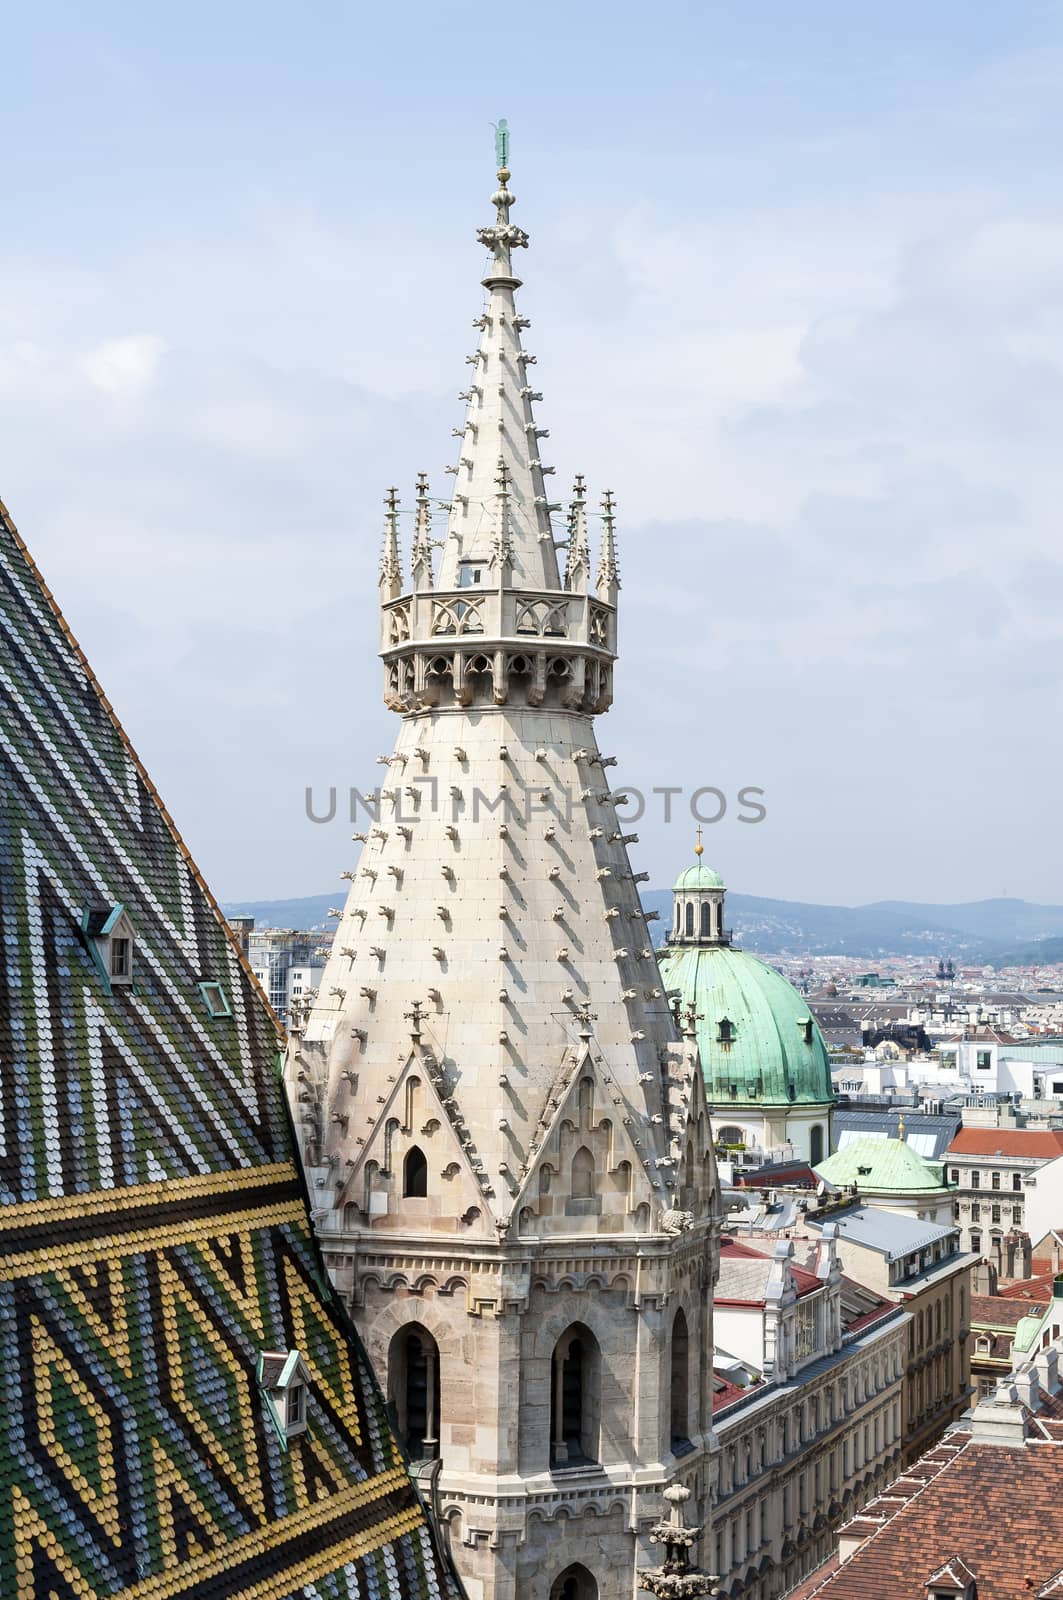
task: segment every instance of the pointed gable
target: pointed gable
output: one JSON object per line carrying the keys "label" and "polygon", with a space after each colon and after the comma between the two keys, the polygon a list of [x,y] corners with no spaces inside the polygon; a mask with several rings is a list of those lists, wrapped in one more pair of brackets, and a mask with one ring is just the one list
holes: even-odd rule
{"label": "pointed gable", "polygon": [[[260,1594],[353,1596],[376,1591],[380,1569],[401,1574],[401,1593],[418,1597],[452,1592],[356,1337],[325,1284],[275,1068],[280,1044],[276,1022],[212,899],[11,522],[0,504],[0,1106],[0,1333],[4,1371],[22,1374],[15,1403],[0,1409],[0,1588],[13,1594]],[[280,1439],[264,1404],[256,1368],[262,1352],[284,1351],[305,1379],[305,1428]]]}

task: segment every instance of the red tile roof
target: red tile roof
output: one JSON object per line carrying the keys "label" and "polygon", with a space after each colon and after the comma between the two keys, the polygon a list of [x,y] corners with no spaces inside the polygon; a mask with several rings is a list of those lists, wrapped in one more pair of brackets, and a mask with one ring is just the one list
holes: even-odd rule
{"label": "red tile roof", "polygon": [[1023,1279],[998,1281],[996,1298],[1003,1298],[1023,1302],[1029,1310],[1030,1302],[1043,1303],[1052,1298],[1053,1286],[1055,1274],[1051,1271]]}
{"label": "red tile roof", "polygon": [[958,1130],[945,1156],[967,1155],[1024,1157],[1045,1160],[1053,1159],[1063,1153],[1063,1130],[1048,1130],[1038,1131],[991,1128],[965,1127]]}
{"label": "red tile roof", "polygon": [[970,1304],[971,1309],[970,1318],[972,1327],[999,1328],[1014,1328],[1023,1317],[1030,1315],[1037,1309],[1043,1309],[1051,1297],[1050,1291],[1032,1303],[1028,1300],[1000,1295],[971,1295]]}
{"label": "red tile roof", "polygon": [[[976,1578],[978,1600],[1016,1600],[1020,1595],[1034,1595],[1063,1569],[1063,1519],[1057,1514],[1063,1491],[1063,1451],[1055,1443],[1030,1441],[1021,1449],[968,1440],[940,1471],[908,1500],[843,1564],[831,1572],[829,1562],[798,1593],[820,1600],[926,1600],[928,1579],[946,1565],[961,1557]],[[863,1515],[878,1512],[880,1502],[872,1502]]]}

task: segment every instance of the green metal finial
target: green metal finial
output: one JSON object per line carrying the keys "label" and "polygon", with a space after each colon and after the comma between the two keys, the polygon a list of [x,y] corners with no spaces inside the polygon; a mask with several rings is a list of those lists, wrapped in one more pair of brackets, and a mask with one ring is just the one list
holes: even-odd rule
{"label": "green metal finial", "polygon": [[496,164],[499,169],[509,168],[509,160],[510,138],[507,119],[501,118],[497,124],[492,124],[495,131],[495,146]]}

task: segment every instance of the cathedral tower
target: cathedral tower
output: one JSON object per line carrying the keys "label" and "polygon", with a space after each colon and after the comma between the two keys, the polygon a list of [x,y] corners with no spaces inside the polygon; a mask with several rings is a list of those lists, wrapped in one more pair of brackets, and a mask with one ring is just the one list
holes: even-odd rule
{"label": "cathedral tower", "polygon": [[502,124],[494,222],[477,233],[489,256],[449,500],[433,501],[422,475],[414,499],[409,583],[404,581],[399,499],[388,494],[380,584],[386,703],[401,717],[374,821],[368,825],[318,997],[294,1025],[286,1068],[327,1262],[364,1338],[411,1456],[422,1465],[471,1600],[628,1600],[655,1555],[647,1540],[669,1482],[691,1488],[701,1522],[709,1493],[712,1379],[711,1289],[716,1258],[716,1184],[706,1099],[691,1016],[681,1037],[665,999],[618,812],[592,722],[612,701],[618,583],[612,496],[601,498],[593,576],[587,492],[578,478],[564,538],[556,539],[538,428],[512,257],[529,242],[514,222]]}

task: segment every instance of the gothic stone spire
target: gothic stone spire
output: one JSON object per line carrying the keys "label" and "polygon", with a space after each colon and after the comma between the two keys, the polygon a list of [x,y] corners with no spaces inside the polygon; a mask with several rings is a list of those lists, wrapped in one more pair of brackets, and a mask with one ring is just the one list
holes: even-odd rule
{"label": "gothic stone spire", "polygon": [[488,300],[475,325],[481,330],[469,387],[462,393],[468,407],[457,460],[449,469],[455,479],[440,563],[434,579],[426,479],[419,478],[410,592],[402,592],[395,503],[390,500],[381,577],[382,631],[386,704],[404,715],[417,715],[429,708],[517,705],[599,713],[610,706],[616,646],[617,575],[611,498],[606,498],[597,588],[591,584],[585,485],[577,479],[563,586],[544,479],[550,471],[539,459],[538,441],[545,431],[536,427],[527,370],[533,360],[522,348],[521,331],[528,323],[515,309],[514,251],[527,246],[527,235],[510,220],[509,168],[503,160],[499,168],[494,223],[477,233],[492,255],[483,283]]}

